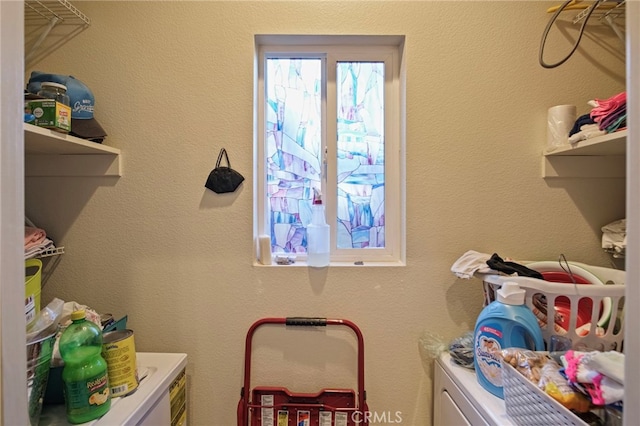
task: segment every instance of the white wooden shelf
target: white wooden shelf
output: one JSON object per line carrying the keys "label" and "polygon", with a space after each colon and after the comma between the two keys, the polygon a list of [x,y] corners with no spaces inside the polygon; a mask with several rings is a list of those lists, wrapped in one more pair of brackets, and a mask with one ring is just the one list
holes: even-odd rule
{"label": "white wooden shelf", "polygon": [[24,123],[25,171],[26,177],[63,176],[88,177],[93,176],[108,176],[117,177],[121,176],[120,150],[112,147],[26,123]]}
{"label": "white wooden shelf", "polygon": [[626,148],[627,130],[617,132],[612,133],[578,142],[552,151],[545,152],[542,159],[542,174],[544,178],[557,178],[561,177],[580,178],[626,178]]}
{"label": "white wooden shelf", "polygon": [[627,129],[622,131],[611,133],[577,142],[552,151],[545,152],[545,156],[560,156],[605,155],[625,155],[626,151],[626,145]]}

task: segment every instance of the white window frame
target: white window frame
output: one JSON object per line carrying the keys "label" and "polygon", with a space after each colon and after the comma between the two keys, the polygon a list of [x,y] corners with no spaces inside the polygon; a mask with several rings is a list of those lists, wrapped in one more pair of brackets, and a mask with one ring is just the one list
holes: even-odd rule
{"label": "white window frame", "polygon": [[[327,166],[323,184],[330,188],[337,188],[336,157],[336,142],[327,139],[327,135],[336,135],[336,68],[332,65],[340,61],[377,61],[385,64],[385,248],[336,249],[336,219],[335,190],[329,191],[323,187],[327,222],[331,228],[331,266],[359,265],[372,266],[400,266],[405,264],[405,114],[404,73],[402,63],[404,36],[311,36],[273,35],[268,36],[256,36],[254,112],[254,210],[254,236],[256,240],[262,235],[269,235],[265,161],[265,92],[264,71],[267,58],[278,57],[310,57],[323,59],[323,78],[326,82],[322,105],[324,130],[322,143],[326,148]],[[306,266],[306,255],[296,254],[293,265]]]}

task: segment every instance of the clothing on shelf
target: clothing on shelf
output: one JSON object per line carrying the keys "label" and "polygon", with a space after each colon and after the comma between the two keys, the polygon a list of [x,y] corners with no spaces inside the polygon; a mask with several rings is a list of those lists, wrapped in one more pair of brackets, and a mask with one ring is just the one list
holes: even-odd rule
{"label": "clothing on shelf", "polygon": [[45,230],[35,227],[29,226],[25,226],[25,244],[24,248],[25,252],[25,259],[33,258],[43,253],[56,248],[55,247],[54,242],[46,236]]}
{"label": "clothing on shelf", "polygon": [[64,248],[60,247],[56,247],[54,242],[48,237],[45,230],[37,226],[26,217],[25,230],[25,238],[24,242],[25,260],[28,259],[38,257],[40,258],[64,253]]}
{"label": "clothing on shelf", "polygon": [[600,130],[598,124],[585,124],[581,126],[579,131],[575,133],[570,135],[568,141],[572,144],[584,140],[598,136],[606,135],[606,131]]}
{"label": "clothing on shelf", "polygon": [[578,117],[569,133],[568,143],[572,144],[595,137],[625,129],[627,126],[626,92],[622,92],[606,99],[594,99],[587,102],[592,108],[589,113],[582,115]]}
{"label": "clothing on shelf", "polygon": [[46,232],[42,229],[34,227],[25,226],[25,237],[24,246],[25,250],[31,249],[33,247],[37,246],[41,244],[45,241],[46,237]]}
{"label": "clothing on shelf", "polygon": [[626,219],[620,219],[603,226],[601,229],[603,233],[602,238],[602,248],[606,251],[611,252],[616,257],[623,257],[625,253],[626,249],[627,236],[626,235]]}
{"label": "clothing on shelf", "polygon": [[581,115],[577,118],[572,129],[570,131],[569,136],[571,136],[581,131],[583,127],[583,126],[596,124],[596,122],[591,117],[590,113],[589,113]]}
{"label": "clothing on shelf", "polygon": [[609,133],[626,128],[626,119],[627,115],[626,106],[626,92],[622,92],[607,99],[595,99],[592,104],[597,105],[591,110],[590,114],[591,118],[599,125],[599,129]]}
{"label": "clothing on shelf", "polygon": [[36,257],[41,257],[42,254],[56,249],[55,245],[53,241],[47,238],[40,244],[25,250],[25,260]]}

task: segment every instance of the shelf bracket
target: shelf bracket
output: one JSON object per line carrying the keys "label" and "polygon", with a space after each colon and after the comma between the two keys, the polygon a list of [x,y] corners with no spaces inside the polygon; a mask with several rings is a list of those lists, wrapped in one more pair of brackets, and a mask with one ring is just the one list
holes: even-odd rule
{"label": "shelf bracket", "polygon": [[44,28],[42,32],[38,38],[31,47],[29,52],[25,55],[25,61],[27,62],[31,59],[42,43],[46,38],[53,28],[59,21],[58,17],[53,17],[49,22],[49,24]]}
{"label": "shelf bracket", "polygon": [[68,0],[24,0],[25,38],[25,63],[28,67],[31,62],[36,62],[61,46],[78,33],[89,27],[91,20]]}

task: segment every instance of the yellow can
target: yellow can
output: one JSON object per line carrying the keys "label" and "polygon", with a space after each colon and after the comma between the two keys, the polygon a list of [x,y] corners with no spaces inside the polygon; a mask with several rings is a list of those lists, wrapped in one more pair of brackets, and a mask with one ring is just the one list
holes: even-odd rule
{"label": "yellow can", "polygon": [[104,333],[103,337],[102,356],[107,361],[110,390],[112,397],[126,396],[137,390],[139,383],[137,368],[136,354],[134,340],[134,335],[132,330],[118,330]]}

